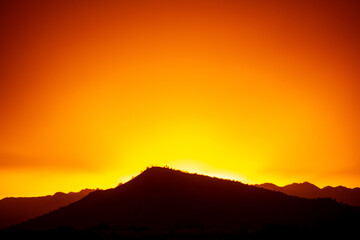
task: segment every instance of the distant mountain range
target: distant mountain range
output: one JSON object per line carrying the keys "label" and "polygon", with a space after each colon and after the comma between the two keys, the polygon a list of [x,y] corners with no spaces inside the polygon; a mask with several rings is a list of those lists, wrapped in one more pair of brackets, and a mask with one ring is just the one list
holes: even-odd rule
{"label": "distant mountain range", "polygon": [[255,186],[274,191],[282,192],[286,194],[300,197],[305,198],[331,198],[336,200],[336,201],[355,206],[360,206],[360,188],[352,188],[354,189],[343,187],[344,186],[332,187],[328,186],[323,188],[320,188],[308,182],[302,183],[295,183],[281,187],[271,183],[267,183],[255,185]]}
{"label": "distant mountain range", "polygon": [[86,196],[94,190],[86,189],[76,193],[72,192],[67,194],[59,192],[51,196],[33,197],[9,198],[5,198],[0,200],[0,229],[28,220],[32,218],[40,216],[49,212],[68,205]]}
{"label": "distant mountain range", "polygon": [[213,239],[224,239],[225,234],[230,239],[236,238],[267,239],[270,235],[275,239],[308,239],[315,236],[322,238],[329,236],[338,236],[343,239],[345,234],[352,234],[357,233],[360,222],[360,208],[338,203],[331,199],[306,199],[238,182],[183,172],[166,168],[152,167],[143,172],[128,182],[113,189],[95,191],[78,201],[44,215],[14,226],[2,233],[13,238],[15,233],[26,233],[23,237],[30,237],[29,233],[39,232],[51,234],[44,239],[60,236],[62,240],[71,237],[81,238],[112,239],[117,237],[123,239],[186,239],[192,238]]}

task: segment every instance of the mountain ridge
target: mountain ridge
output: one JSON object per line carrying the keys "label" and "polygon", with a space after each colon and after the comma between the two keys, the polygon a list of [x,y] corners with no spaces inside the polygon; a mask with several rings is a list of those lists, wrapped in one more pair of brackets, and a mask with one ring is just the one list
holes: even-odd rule
{"label": "mountain ridge", "polygon": [[84,189],[78,192],[68,192],[70,193],[57,192],[53,195],[49,195],[36,197],[7,197],[0,200],[0,229],[5,228],[10,226],[42,215],[79,200],[87,195],[93,191],[95,191],[91,189]]}
{"label": "mountain ridge", "polygon": [[[109,194],[120,189],[125,185],[127,189],[129,185],[138,185],[139,180],[143,181],[149,181],[156,185],[168,180],[169,173],[171,175],[184,175],[192,176],[197,178],[230,183],[237,184],[243,188],[246,186],[250,187],[253,186],[267,190],[280,192],[292,196],[303,198],[330,198],[338,201],[339,202],[356,206],[356,198],[353,198],[353,194],[349,195],[348,191],[356,191],[360,190],[359,188],[350,189],[342,186],[334,187],[327,186],[323,188],[320,188],[315,185],[308,182],[289,184],[283,187],[270,183],[251,185],[232,180],[228,180],[215,177],[211,177],[195,173],[190,173],[167,168],[155,167],[151,167],[143,171],[137,176],[125,184],[119,184],[115,189],[101,190],[93,191],[95,190],[85,189],[77,193],[71,192],[67,193],[58,192],[53,195],[49,195],[40,197],[18,197],[20,198],[11,197],[5,198],[0,200],[0,228],[8,227],[33,218],[36,218],[51,211],[61,208],[76,202],[91,193],[96,195]],[[35,200],[42,201],[42,204],[32,205],[32,209],[33,213],[29,215],[29,208],[24,210],[24,206],[18,208],[19,204],[24,205],[24,201],[30,201]],[[53,199],[54,202],[51,207],[44,208],[46,201],[50,201],[51,198],[66,199],[57,203]],[[348,193],[350,201],[347,201],[341,198],[336,197],[339,191]],[[17,202],[17,207],[5,207],[3,203],[8,201],[13,201]],[[327,191],[319,195],[318,191]],[[19,211],[23,215],[19,217]],[[305,191],[302,195],[300,190]],[[27,212],[24,217],[23,212]],[[78,198],[74,196],[79,195]]]}
{"label": "mountain ridge", "polygon": [[253,186],[260,187],[270,190],[282,192],[286,194],[300,197],[305,198],[330,198],[334,199],[339,202],[355,206],[360,206],[360,187],[353,188],[349,188],[342,186],[338,186],[334,187],[330,186],[326,186],[322,188],[320,188],[313,184],[306,181],[302,183],[294,183],[286,185],[282,187],[271,183],[256,184]]}
{"label": "mountain ridge", "polygon": [[105,223],[112,227],[137,226],[152,228],[174,227],[188,224],[189,221],[196,225],[213,226],[221,227],[247,224],[256,225],[263,224],[267,222],[278,224],[312,224],[325,219],[335,219],[339,217],[345,217],[354,210],[349,206],[341,204],[329,199],[306,199],[248,185],[239,182],[215,178],[202,175],[185,173],[177,170],[155,167],[151,167],[128,182],[113,189],[94,191],[82,199],[58,210],[20,224],[13,228],[17,229],[40,230],[56,228],[60,226],[68,225],[78,229],[84,229],[101,223]]}

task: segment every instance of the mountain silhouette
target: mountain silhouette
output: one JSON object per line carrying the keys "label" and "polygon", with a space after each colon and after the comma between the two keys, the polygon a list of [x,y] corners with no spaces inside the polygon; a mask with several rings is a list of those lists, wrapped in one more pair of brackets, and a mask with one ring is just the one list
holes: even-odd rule
{"label": "mountain silhouette", "polygon": [[37,217],[59,208],[70,204],[81,199],[94,190],[85,189],[77,193],[71,192],[67,194],[60,192],[56,193],[51,196],[34,197],[6,198],[0,200],[0,229],[28,220],[32,218]]}
{"label": "mountain silhouette", "polygon": [[[357,228],[360,217],[359,208],[339,203],[330,199],[305,199],[233,181],[220,179],[201,175],[185,173],[177,170],[157,167],[153,167],[146,170],[128,182],[113,189],[94,191],[82,199],[65,207],[12,227],[10,231],[49,231],[67,226],[74,231],[86,231],[86,229],[106,229],[114,234],[120,234],[125,231],[141,232],[145,234],[156,233],[159,240],[160,233],[177,234],[182,231],[189,232],[196,231],[200,234],[204,234],[209,238],[218,234],[243,234],[247,236],[258,229],[269,229],[272,233],[278,230],[288,232],[287,227],[299,229],[316,229],[315,233],[319,233],[318,228],[328,232],[338,228],[342,229],[338,233],[348,232]],[[90,237],[94,235],[94,230],[91,231]]]}
{"label": "mountain silhouette", "polygon": [[328,186],[323,188],[320,188],[308,182],[302,183],[295,183],[281,187],[274,184],[269,183],[259,184],[254,186],[262,187],[269,190],[282,192],[287,194],[304,198],[328,198],[335,199],[336,201],[355,206],[360,206],[360,188],[352,188],[354,189],[343,187],[344,186],[332,187]]}

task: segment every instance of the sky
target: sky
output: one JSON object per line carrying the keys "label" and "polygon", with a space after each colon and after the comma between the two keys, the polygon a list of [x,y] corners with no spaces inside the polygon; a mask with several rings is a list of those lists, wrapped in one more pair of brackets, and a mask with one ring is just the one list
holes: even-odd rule
{"label": "sky", "polygon": [[321,187],[343,185],[349,187],[360,187],[360,66],[360,2],[345,0],[274,0],[171,1],[139,0],[16,1],[5,0],[0,3],[0,120],[0,198],[14,196],[36,196],[80,190],[84,188],[110,188],[128,180],[150,166],[169,166],[173,168],[252,183],[270,182],[281,185],[297,182],[309,181]]}

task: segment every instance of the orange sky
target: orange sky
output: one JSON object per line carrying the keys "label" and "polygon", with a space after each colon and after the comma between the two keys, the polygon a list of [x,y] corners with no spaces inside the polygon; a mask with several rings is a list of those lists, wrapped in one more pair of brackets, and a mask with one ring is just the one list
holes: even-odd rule
{"label": "orange sky", "polygon": [[86,0],[72,1],[9,1],[0,2],[0,158],[0,198],[8,196],[31,196],[51,194],[57,191],[75,191],[85,188],[109,188],[125,181],[151,165],[170,166],[190,171],[236,179],[249,183],[271,182],[282,185],[294,182],[309,181],[320,186],[331,185],[360,186],[360,93],[360,58],[360,4],[356,1],[307,0],[285,1],[254,0],[190,1],[149,1],[145,0],[101,1]]}

